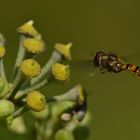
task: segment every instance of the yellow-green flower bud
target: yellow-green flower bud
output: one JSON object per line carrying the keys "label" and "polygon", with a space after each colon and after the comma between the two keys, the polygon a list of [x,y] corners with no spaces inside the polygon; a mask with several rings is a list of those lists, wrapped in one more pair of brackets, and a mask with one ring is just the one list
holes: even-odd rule
{"label": "yellow-green flower bud", "polygon": [[4,46],[0,46],[0,58],[1,58],[5,55],[6,51],[6,50]]}
{"label": "yellow-green flower bud", "polygon": [[23,40],[22,44],[23,46],[27,51],[36,54],[34,53],[39,53],[43,51],[44,49],[44,43],[41,39],[33,38],[28,38],[24,40]]}
{"label": "yellow-green flower bud", "polygon": [[40,73],[40,66],[35,60],[31,59],[25,59],[27,60],[23,60],[21,63],[21,64],[20,68],[23,73],[27,76],[31,77],[35,77],[39,75]]}
{"label": "yellow-green flower bud", "polygon": [[72,133],[73,132],[67,129],[61,129],[57,131],[55,135],[55,140],[74,140],[74,134]]}
{"label": "yellow-green flower bud", "polygon": [[35,37],[35,36],[39,35],[38,31],[34,28],[33,23],[34,25],[34,21],[32,20],[29,21],[20,26],[17,30],[18,32],[26,35],[27,33],[27,35]]}
{"label": "yellow-green flower bud", "polygon": [[24,120],[22,116],[20,116],[18,117],[13,120],[11,125],[9,125],[8,129],[13,132],[17,134],[25,134],[26,130],[27,132]]}
{"label": "yellow-green flower bud", "polygon": [[5,99],[1,99],[3,100],[0,100],[0,118],[2,118],[6,117],[10,115],[15,111],[15,107],[13,103],[10,101]]}
{"label": "yellow-green flower bud", "polygon": [[38,91],[34,90],[34,91],[29,92],[27,96],[27,100],[25,101],[27,101],[27,105],[33,110],[37,112],[39,112],[45,109],[46,103],[45,96]]}
{"label": "yellow-green flower bud", "polygon": [[34,111],[32,110],[31,112],[35,118],[39,119],[43,120],[41,119],[46,119],[49,115],[49,110],[48,105],[46,105],[44,110],[43,110],[39,112]]}
{"label": "yellow-green flower bud", "polygon": [[80,123],[79,126],[88,126],[89,123],[90,125],[91,119],[91,114],[88,110],[84,118]]}
{"label": "yellow-green flower bud", "polygon": [[75,104],[74,102],[68,101],[61,101],[63,102],[59,102],[52,104],[51,108],[51,112],[53,117],[60,117],[61,114],[68,109],[73,107]]}
{"label": "yellow-green flower bud", "polygon": [[6,97],[6,93],[7,95],[10,90],[10,87],[8,83],[1,77],[0,78],[0,98],[4,97],[5,95]]}
{"label": "yellow-green flower bud", "polygon": [[62,44],[58,43],[55,45],[55,49],[65,57],[66,59],[71,60],[71,54],[70,49],[72,45],[72,43],[69,43],[65,45],[66,44]]}
{"label": "yellow-green flower bud", "polygon": [[70,66],[59,63],[55,63],[54,65],[53,63],[52,69],[52,73],[55,79],[59,80],[60,81],[64,81],[69,80],[70,70],[69,71],[69,67]]}

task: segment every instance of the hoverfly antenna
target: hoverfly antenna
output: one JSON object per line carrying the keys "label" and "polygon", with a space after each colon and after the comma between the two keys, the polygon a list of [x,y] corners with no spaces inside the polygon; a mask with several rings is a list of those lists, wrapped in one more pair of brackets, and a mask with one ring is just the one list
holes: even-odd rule
{"label": "hoverfly antenna", "polygon": [[93,57],[95,53],[94,54],[92,50],[90,50],[90,57]]}
{"label": "hoverfly antenna", "polygon": [[91,49],[90,54],[90,60],[93,61],[95,56],[95,54]]}

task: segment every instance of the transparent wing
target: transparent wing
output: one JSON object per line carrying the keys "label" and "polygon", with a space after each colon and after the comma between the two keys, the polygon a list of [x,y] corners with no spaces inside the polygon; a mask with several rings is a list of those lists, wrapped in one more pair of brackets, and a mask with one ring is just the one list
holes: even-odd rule
{"label": "transparent wing", "polygon": [[92,61],[88,60],[77,60],[70,63],[72,69],[75,71],[79,72],[83,74],[87,74],[87,76],[95,76],[97,69],[94,65]]}

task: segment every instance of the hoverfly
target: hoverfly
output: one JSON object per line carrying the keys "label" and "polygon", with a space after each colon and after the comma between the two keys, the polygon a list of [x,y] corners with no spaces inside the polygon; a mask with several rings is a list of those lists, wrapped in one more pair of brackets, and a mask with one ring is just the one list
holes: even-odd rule
{"label": "hoverfly", "polygon": [[82,61],[78,63],[77,63],[79,68],[80,67],[82,73],[82,69],[88,68],[88,66],[90,66],[90,69],[91,71],[91,68],[94,68],[94,70],[92,70],[92,72],[88,69],[88,72],[90,76],[94,76],[95,73],[95,67],[99,69],[101,73],[109,72],[118,73],[122,71],[130,71],[134,73],[136,74],[134,75],[140,76],[140,67],[135,65],[136,64],[130,64],[125,62],[124,59],[115,54],[111,53],[107,53],[103,51],[99,51],[95,53],[93,53],[95,54],[91,53],[91,60],[86,61]]}
{"label": "hoverfly", "polygon": [[120,72],[126,70],[130,71],[134,73],[138,76],[140,76],[140,67],[137,66],[133,64],[127,64],[125,61],[115,54],[110,53],[106,53],[102,51],[99,51],[93,55],[93,57],[92,61],[96,67],[98,67],[102,69],[104,69],[109,72],[119,73]]}

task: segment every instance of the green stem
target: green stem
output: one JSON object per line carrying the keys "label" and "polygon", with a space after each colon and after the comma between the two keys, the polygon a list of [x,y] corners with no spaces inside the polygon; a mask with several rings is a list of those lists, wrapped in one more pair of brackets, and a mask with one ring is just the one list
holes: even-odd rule
{"label": "green stem", "polygon": [[22,90],[28,87],[31,87],[37,84],[42,80],[44,81],[45,78],[46,80],[46,74],[50,71],[53,64],[57,62],[61,61],[62,57],[61,58],[61,54],[56,51],[55,50],[52,54],[51,58],[50,59],[44,66],[42,69],[40,74],[36,77],[31,79],[27,79],[24,83],[20,89],[21,90]]}
{"label": "green stem", "polygon": [[0,59],[0,74],[4,79],[7,83],[7,80],[4,67],[3,60],[4,59]]}
{"label": "green stem", "polygon": [[29,92],[33,90],[39,89],[40,88],[46,85],[48,81],[46,80],[42,81],[42,82],[35,85],[31,87],[26,88],[22,90],[19,90],[16,94],[15,99],[17,100],[21,98]]}
{"label": "green stem", "polygon": [[31,85],[33,85],[40,81],[50,70],[53,64],[57,62],[61,61],[62,57],[61,58],[61,54],[56,51],[55,50],[52,54],[52,55],[50,59],[45,65],[42,69],[40,74],[38,74],[40,75],[36,77],[31,79]]}
{"label": "green stem", "polygon": [[62,58],[60,53],[56,51],[54,51],[51,56],[51,57],[47,63],[46,63],[42,69],[40,74],[36,77],[31,79],[32,80],[28,79],[26,80],[22,86],[20,90],[25,89],[27,87],[31,87],[37,84],[42,80],[45,81],[42,79],[46,79],[46,74],[50,71],[53,64],[57,62],[61,61]]}
{"label": "green stem", "polygon": [[46,140],[45,137],[45,121],[43,120],[37,120],[35,126],[36,134],[36,138],[34,139],[39,140]]}
{"label": "green stem", "polygon": [[79,93],[77,91],[77,87],[75,87],[73,88],[67,92],[63,94],[56,96],[51,97],[47,99],[47,102],[60,101],[76,101],[78,99]]}
{"label": "green stem", "polygon": [[28,108],[25,104],[24,106],[18,109],[17,111],[12,114],[13,118],[15,118],[19,116],[23,113],[27,111],[28,109]]}
{"label": "green stem", "polygon": [[21,35],[19,48],[18,52],[15,64],[14,69],[12,76],[11,83],[12,83],[17,75],[17,73],[19,70],[20,65],[25,56],[25,50],[22,46],[22,43],[25,38],[26,37],[22,36]]}
{"label": "green stem", "polygon": [[24,105],[24,106],[20,108],[7,118],[7,124],[10,125],[11,125],[14,119],[19,116],[23,113],[27,111],[28,109],[27,105]]}
{"label": "green stem", "polygon": [[22,76],[22,72],[19,70],[12,84],[11,90],[9,94],[8,93],[8,98],[12,98],[11,99],[15,96],[16,92],[14,92],[14,91],[21,80]]}
{"label": "green stem", "polygon": [[57,121],[57,119],[53,118],[51,118],[47,121],[45,130],[44,134],[45,132],[45,137],[46,139],[50,139],[50,138],[53,134],[54,126]]}
{"label": "green stem", "polygon": [[76,127],[77,127],[79,123],[75,117],[73,117],[73,119],[64,127],[67,129],[71,131],[74,131]]}
{"label": "green stem", "polygon": [[25,38],[26,37],[22,35],[20,39],[20,43],[18,52],[14,68],[11,81],[11,86],[12,84],[11,90],[8,96],[8,98],[13,98],[15,96],[16,92],[14,92],[15,89],[18,85],[21,80],[22,76],[22,73],[19,68],[21,63],[25,56],[25,50],[22,45],[22,43]]}

